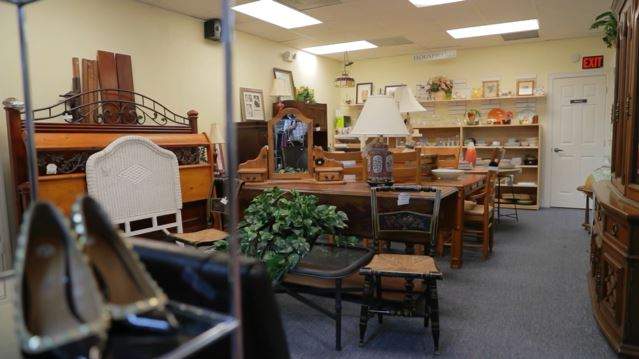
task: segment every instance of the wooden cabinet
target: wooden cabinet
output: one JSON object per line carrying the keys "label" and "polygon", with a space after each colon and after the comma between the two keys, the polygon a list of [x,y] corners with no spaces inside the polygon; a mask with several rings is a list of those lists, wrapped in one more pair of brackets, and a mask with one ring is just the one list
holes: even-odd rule
{"label": "wooden cabinet", "polygon": [[237,143],[238,163],[242,163],[257,157],[262,147],[268,145],[267,128],[267,121],[245,121],[236,123],[237,127]]}
{"label": "wooden cabinet", "polygon": [[619,19],[617,46],[617,59],[615,79],[615,95],[612,116],[613,133],[611,163],[612,180],[594,183],[593,190],[596,202],[594,223],[591,238],[591,252],[590,256],[591,270],[588,278],[593,310],[597,323],[615,351],[628,356],[639,357],[639,308],[636,304],[639,300],[639,207],[639,162],[638,150],[639,116],[637,116],[637,74],[639,41],[637,37],[637,28],[639,20],[639,0],[615,0],[612,7]]}

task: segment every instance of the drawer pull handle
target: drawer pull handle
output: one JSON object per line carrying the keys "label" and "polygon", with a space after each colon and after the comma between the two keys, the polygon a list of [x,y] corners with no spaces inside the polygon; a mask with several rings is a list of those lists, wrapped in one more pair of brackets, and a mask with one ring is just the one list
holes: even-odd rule
{"label": "drawer pull handle", "polygon": [[619,225],[616,223],[612,225],[611,230],[612,234],[615,236],[617,236],[619,229]]}

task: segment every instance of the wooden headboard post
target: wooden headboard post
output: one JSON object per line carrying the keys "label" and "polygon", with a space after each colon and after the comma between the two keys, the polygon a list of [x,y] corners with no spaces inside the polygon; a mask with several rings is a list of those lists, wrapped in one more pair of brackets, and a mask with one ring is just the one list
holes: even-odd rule
{"label": "wooden headboard post", "polygon": [[198,111],[194,110],[191,110],[187,112],[187,116],[190,128],[191,128],[193,134],[194,133],[198,133],[198,115],[199,115]]}
{"label": "wooden headboard post", "polygon": [[[4,107],[7,121],[8,146],[10,161],[10,167],[12,183],[12,188],[16,189],[18,185],[28,181],[26,161],[26,148],[22,134],[22,126],[21,113],[19,109],[11,107]],[[14,190],[12,194],[15,202],[14,207],[15,213],[23,213],[21,197],[17,190]],[[15,217],[19,220],[19,216]]]}

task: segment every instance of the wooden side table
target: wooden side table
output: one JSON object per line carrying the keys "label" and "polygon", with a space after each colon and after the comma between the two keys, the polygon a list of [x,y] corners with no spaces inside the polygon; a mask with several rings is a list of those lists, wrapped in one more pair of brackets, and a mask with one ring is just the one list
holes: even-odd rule
{"label": "wooden side table", "polygon": [[577,187],[577,190],[585,194],[586,198],[586,204],[585,209],[584,222],[582,225],[583,228],[589,232],[591,231],[590,216],[590,201],[593,197],[593,192],[591,188],[582,185],[582,186]]}

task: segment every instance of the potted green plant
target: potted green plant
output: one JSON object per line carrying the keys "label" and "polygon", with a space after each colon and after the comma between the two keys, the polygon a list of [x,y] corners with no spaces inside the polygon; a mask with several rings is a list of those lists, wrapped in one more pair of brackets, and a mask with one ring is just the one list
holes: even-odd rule
{"label": "potted green plant", "polygon": [[314,92],[315,91],[311,88],[306,86],[302,86],[296,89],[296,100],[301,102],[308,103],[315,103]]}
{"label": "potted green plant", "polygon": [[612,11],[608,11],[601,14],[595,18],[595,22],[591,25],[591,29],[603,28],[604,34],[603,40],[609,48],[613,46],[617,38],[618,30],[617,32],[618,23],[617,19],[615,15]]}
{"label": "potted green plant", "polygon": [[[245,255],[259,259],[264,263],[271,278],[274,282],[278,281],[306,255],[319,237],[327,235],[334,235],[334,244],[341,246],[352,246],[358,243],[357,238],[352,236],[342,236],[337,233],[346,227],[347,215],[333,206],[319,205],[316,197],[311,195],[304,195],[296,191],[286,192],[278,188],[274,188],[265,191],[254,199],[244,212],[244,217],[239,225],[238,234],[240,241],[240,250]],[[218,241],[215,245],[215,250],[227,250],[229,244],[225,241]]]}

